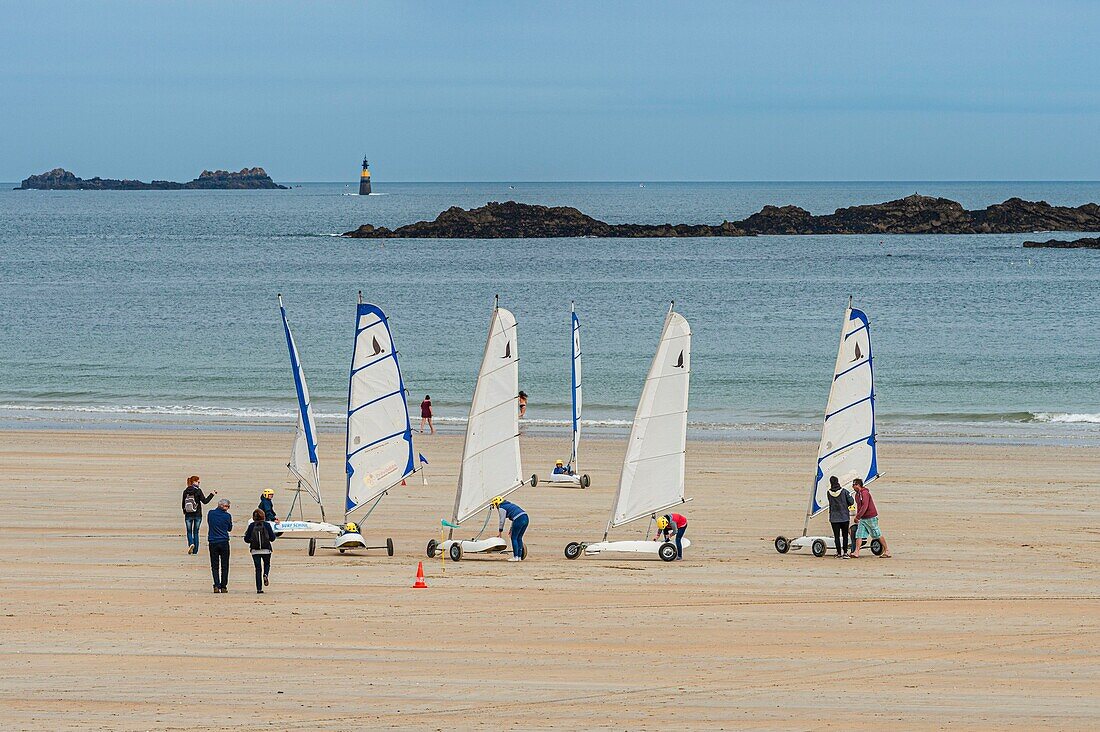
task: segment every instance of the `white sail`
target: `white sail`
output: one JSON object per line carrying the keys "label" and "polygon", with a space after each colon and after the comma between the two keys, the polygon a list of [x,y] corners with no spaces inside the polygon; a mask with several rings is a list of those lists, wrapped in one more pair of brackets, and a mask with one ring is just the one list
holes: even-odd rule
{"label": "white sail", "polygon": [[295,386],[298,408],[298,418],[296,431],[288,467],[308,493],[321,508],[323,519],[324,515],[320,491],[318,458],[317,453],[317,431],[304,372],[296,345],[288,322],[285,308],[279,295],[279,303]]}
{"label": "white sail", "polygon": [[817,467],[808,515],[812,516],[828,507],[827,492],[832,475],[848,488],[856,477],[867,483],[878,477],[875,417],[873,365],[868,318],[861,310],[853,309],[850,303],[845,312],[840,342],[818,450]]}
{"label": "white sail", "polygon": [[382,310],[375,305],[360,302],[357,307],[354,350],[350,374],[346,430],[346,461],[347,483],[345,513],[349,514],[382,495],[415,471],[412,432],[404,386],[388,320]]}
{"label": "white sail", "polygon": [[638,404],[631,430],[617,494],[608,527],[613,528],[685,502],[685,462],[687,415],[690,369],[691,330],[686,318],[670,310]]}
{"label": "white sail", "polygon": [[523,485],[519,438],[518,411],[518,394],[519,388],[517,326],[515,317],[509,310],[496,307],[492,316],[486,345],[470,409],[453,518],[455,523],[461,523],[486,507],[494,496],[505,496]]}
{"label": "white sail", "polygon": [[571,304],[572,347],[571,370],[572,420],[572,454],[570,460],[570,465],[575,472],[579,472],[578,459],[580,436],[580,423],[582,407],[581,353],[579,320],[575,312],[575,308]]}

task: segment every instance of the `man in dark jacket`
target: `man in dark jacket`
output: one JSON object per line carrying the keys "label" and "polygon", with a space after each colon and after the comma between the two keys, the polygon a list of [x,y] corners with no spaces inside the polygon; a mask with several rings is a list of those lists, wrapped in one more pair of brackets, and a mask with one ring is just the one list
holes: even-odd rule
{"label": "man in dark jacket", "polygon": [[849,528],[854,510],[854,499],[850,492],[842,486],[836,476],[830,476],[830,486],[827,492],[828,498],[830,522],[834,533],[834,539],[837,558],[847,558],[849,554]]}
{"label": "man in dark jacket", "polygon": [[182,494],[182,508],[185,520],[185,528],[188,547],[188,554],[197,554],[199,546],[199,535],[202,519],[202,506],[208,503],[218,491],[214,491],[208,495],[204,494],[200,487],[200,476],[192,476],[188,478],[188,483]]}
{"label": "man in dark jacket", "polygon": [[220,499],[216,508],[209,511],[207,515],[208,529],[208,544],[213,581],[214,593],[226,593],[229,573],[230,549],[230,533],[232,529],[232,517],[229,511],[231,504],[228,499]]}

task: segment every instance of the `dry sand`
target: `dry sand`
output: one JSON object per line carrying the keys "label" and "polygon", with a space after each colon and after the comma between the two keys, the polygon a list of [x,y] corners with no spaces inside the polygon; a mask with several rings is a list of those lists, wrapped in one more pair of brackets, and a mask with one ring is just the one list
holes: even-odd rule
{"label": "dry sand", "polygon": [[[280,487],[276,505],[286,506],[288,434],[269,432],[36,431],[0,432],[0,662],[0,726],[4,729],[587,729],[848,728],[853,729],[1020,728],[1096,729],[1100,724],[1100,579],[1096,567],[1100,449],[890,444],[881,449],[885,476],[872,487],[895,558],[848,561],[774,552],[772,537],[800,532],[814,444],[693,442],[688,449],[690,538],[696,543],[682,564],[564,559],[566,541],[601,537],[625,440],[591,440],[585,443],[590,490],[524,489],[515,498],[531,512],[530,561],[518,565],[491,558],[427,565],[429,590],[410,589],[417,561],[452,504],[460,437],[434,436],[418,443],[431,461],[428,488],[416,482],[388,497],[371,518],[369,535],[395,538],[397,556],[306,555],[305,542],[278,542],[269,593],[256,596],[246,547],[235,538],[229,595],[213,595],[205,545],[198,556],[186,556],[178,497],[186,474],[201,473],[204,486],[232,499],[240,533],[263,485]],[[322,466],[326,497],[334,514],[341,505],[340,435],[324,433]],[[545,473],[567,441],[525,437],[525,466]]]}

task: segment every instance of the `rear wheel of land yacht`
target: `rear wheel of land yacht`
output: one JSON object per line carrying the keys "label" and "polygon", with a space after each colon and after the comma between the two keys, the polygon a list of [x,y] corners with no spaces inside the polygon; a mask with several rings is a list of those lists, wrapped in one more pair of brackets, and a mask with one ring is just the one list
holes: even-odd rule
{"label": "rear wheel of land yacht", "polygon": [[790,548],[790,541],[786,537],[778,536],[774,541],[774,545],[777,552],[784,554],[788,552]]}
{"label": "rear wheel of land yacht", "polygon": [[386,546],[388,555],[390,557],[394,556],[394,546],[392,538],[387,538]]}
{"label": "rear wheel of land yacht", "polygon": [[572,560],[578,559],[582,551],[582,545],[577,542],[571,542],[565,546],[564,553],[566,558]]}
{"label": "rear wheel of land yacht", "polygon": [[824,556],[826,552],[826,546],[824,540],[818,539],[813,542],[811,546],[812,552],[814,556],[819,558]]}
{"label": "rear wheel of land yacht", "polygon": [[452,561],[457,562],[461,560],[463,555],[463,551],[460,543],[456,541],[457,542],[452,543],[449,549],[449,557]]}
{"label": "rear wheel of land yacht", "polygon": [[677,557],[677,550],[674,544],[665,542],[659,547],[658,554],[661,560],[668,562],[674,561]]}
{"label": "rear wheel of land yacht", "polygon": [[308,556],[315,556],[316,546],[316,539],[310,538],[308,546]]}

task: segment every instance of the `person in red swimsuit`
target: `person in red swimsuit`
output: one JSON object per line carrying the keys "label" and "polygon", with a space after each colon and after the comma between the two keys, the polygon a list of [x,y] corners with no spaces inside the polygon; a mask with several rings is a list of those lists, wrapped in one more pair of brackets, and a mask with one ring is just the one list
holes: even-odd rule
{"label": "person in red swimsuit", "polygon": [[432,410],[432,404],[430,395],[426,395],[420,406],[421,410],[421,420],[420,433],[424,432],[425,423],[429,427],[431,434],[434,434],[434,426],[432,422],[433,415]]}

